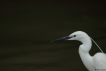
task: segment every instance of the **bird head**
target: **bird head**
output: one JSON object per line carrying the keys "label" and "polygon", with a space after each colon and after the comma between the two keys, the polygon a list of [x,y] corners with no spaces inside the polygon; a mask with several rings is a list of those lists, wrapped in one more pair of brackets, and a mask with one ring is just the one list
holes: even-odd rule
{"label": "bird head", "polygon": [[85,32],[81,31],[78,31],[74,32],[68,36],[63,37],[55,40],[51,41],[52,42],[63,40],[77,40],[82,42],[83,39],[89,37]]}

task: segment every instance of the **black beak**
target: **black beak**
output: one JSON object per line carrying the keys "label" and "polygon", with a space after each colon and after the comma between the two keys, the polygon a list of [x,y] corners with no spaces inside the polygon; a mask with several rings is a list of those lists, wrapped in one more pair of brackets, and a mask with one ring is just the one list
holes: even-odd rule
{"label": "black beak", "polygon": [[66,40],[72,37],[66,36],[52,41],[51,40],[51,44],[53,42],[64,40]]}

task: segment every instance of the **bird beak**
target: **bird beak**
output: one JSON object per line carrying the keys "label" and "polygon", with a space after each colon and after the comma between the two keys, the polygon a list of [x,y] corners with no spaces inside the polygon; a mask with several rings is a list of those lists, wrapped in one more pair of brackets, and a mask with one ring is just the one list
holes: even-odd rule
{"label": "bird beak", "polygon": [[66,36],[64,37],[51,41],[51,43],[54,42],[63,40],[67,40],[71,38],[72,37]]}

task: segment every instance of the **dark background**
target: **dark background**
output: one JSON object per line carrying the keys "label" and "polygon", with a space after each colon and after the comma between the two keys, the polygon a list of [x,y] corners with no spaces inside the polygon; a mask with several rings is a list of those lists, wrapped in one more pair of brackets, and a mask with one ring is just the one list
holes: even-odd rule
{"label": "dark background", "polygon": [[[23,1],[17,0],[14,1],[10,0],[2,0],[0,3],[0,14],[1,19],[0,20],[0,71],[79,71],[77,70],[87,71],[87,70],[82,63],[78,53],[78,48],[81,43],[77,41],[64,41],[52,43],[50,43],[50,41],[58,38],[66,36],[76,31],[83,31],[89,34],[98,44],[102,49],[105,53],[106,51],[106,42],[105,44],[106,38],[106,8],[105,1],[99,0],[69,0],[41,0],[21,0]],[[93,55],[97,52],[99,52],[99,50],[93,43],[93,48],[91,49],[90,54]]]}

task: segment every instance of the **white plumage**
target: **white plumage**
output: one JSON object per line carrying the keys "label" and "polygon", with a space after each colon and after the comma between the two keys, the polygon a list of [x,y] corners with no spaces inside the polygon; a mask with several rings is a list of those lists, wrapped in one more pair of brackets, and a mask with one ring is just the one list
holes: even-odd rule
{"label": "white plumage", "polygon": [[92,46],[92,42],[91,39],[85,32],[81,31],[77,31],[73,33],[68,36],[54,40],[51,42],[62,40],[77,40],[83,43],[79,46],[79,54],[82,61],[86,68],[90,71],[106,71],[106,54],[105,54],[101,52],[97,53],[93,56],[90,55],[89,52]]}

